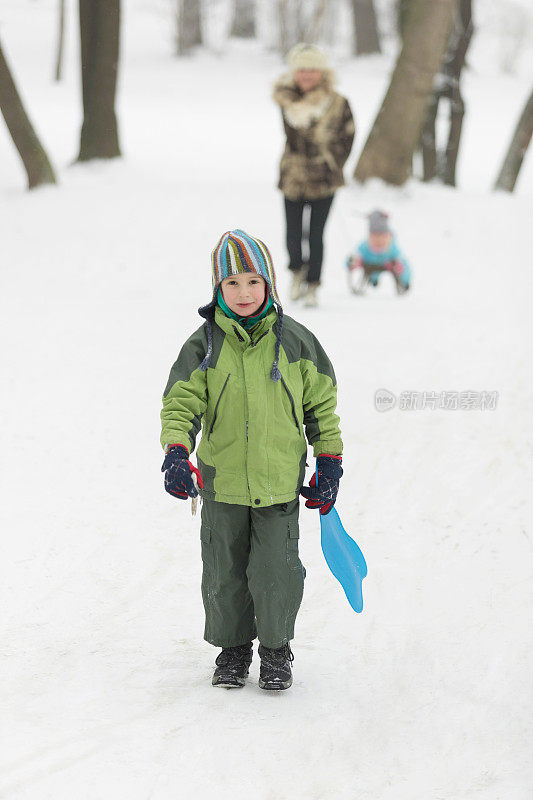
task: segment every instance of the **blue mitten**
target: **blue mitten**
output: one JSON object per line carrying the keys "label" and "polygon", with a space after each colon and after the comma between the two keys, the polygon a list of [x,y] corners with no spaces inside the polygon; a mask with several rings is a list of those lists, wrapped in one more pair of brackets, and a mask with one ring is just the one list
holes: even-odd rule
{"label": "blue mitten", "polygon": [[161,471],[165,472],[165,490],[169,493],[181,499],[193,498],[198,496],[198,491],[194,484],[193,477],[193,473],[196,477],[199,488],[203,488],[203,483],[201,475],[198,469],[188,459],[189,454],[186,448],[182,445],[171,445],[166,455],[162,466]]}
{"label": "blue mitten", "polygon": [[318,480],[318,485],[316,481],[316,474],[313,474],[308,487],[302,487],[300,492],[306,499],[305,507],[309,508],[320,508],[320,514],[324,515],[329,513],[335,503],[339,487],[340,479],[343,475],[342,462],[342,456],[324,455],[317,456]]}

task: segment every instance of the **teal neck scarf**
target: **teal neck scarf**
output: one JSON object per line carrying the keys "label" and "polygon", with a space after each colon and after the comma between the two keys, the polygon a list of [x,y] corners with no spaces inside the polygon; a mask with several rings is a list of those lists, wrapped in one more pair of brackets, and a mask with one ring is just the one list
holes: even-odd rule
{"label": "teal neck scarf", "polygon": [[217,303],[226,316],[236,321],[244,328],[248,330],[254,327],[256,323],[263,319],[273,305],[273,302],[269,292],[265,301],[255,314],[247,317],[243,317],[239,316],[228,307],[219,288],[217,294]]}

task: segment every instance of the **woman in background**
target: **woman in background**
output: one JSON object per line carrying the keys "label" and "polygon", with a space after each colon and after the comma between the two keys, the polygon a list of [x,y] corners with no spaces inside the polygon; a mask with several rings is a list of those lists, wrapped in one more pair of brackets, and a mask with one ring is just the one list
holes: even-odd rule
{"label": "woman in background", "polygon": [[[280,166],[279,187],[284,195],[286,219],[286,241],[289,257],[289,268],[292,272],[291,299],[295,300],[304,295],[305,306],[317,306],[317,289],[320,284],[323,255],[323,232],[336,189],[344,184],[342,171],[351,149],[355,133],[355,125],[348,101],[334,90],[335,76],[323,51],[315,45],[298,44],[289,53],[287,59],[290,71],[279,78],[274,87],[273,98],[281,109],[286,139],[286,143]],[[309,229],[304,234],[303,223],[303,211],[306,206],[310,207]],[[308,251],[304,259],[302,252],[304,242]]]}

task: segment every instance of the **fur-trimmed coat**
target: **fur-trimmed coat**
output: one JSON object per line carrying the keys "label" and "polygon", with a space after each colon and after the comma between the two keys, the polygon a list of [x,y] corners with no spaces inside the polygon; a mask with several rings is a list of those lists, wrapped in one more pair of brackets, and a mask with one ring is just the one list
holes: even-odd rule
{"label": "fur-trimmed coat", "polygon": [[299,88],[290,74],[284,75],[274,85],[273,98],[281,109],[286,138],[286,144],[280,165],[280,176],[278,187],[289,200],[314,200],[332,195],[344,182],[342,169],[349,155],[355,134],[355,124],[348,101],[333,89],[334,77],[332,72],[326,71],[317,87],[304,93]]}

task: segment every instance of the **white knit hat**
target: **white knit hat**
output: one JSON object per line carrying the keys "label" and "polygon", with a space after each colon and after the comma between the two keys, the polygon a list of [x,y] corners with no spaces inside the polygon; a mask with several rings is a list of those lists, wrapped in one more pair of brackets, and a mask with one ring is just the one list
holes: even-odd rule
{"label": "white knit hat", "polygon": [[293,72],[302,69],[315,69],[324,71],[330,69],[328,58],[325,52],[317,46],[312,44],[299,43],[290,50],[287,56],[287,63]]}

